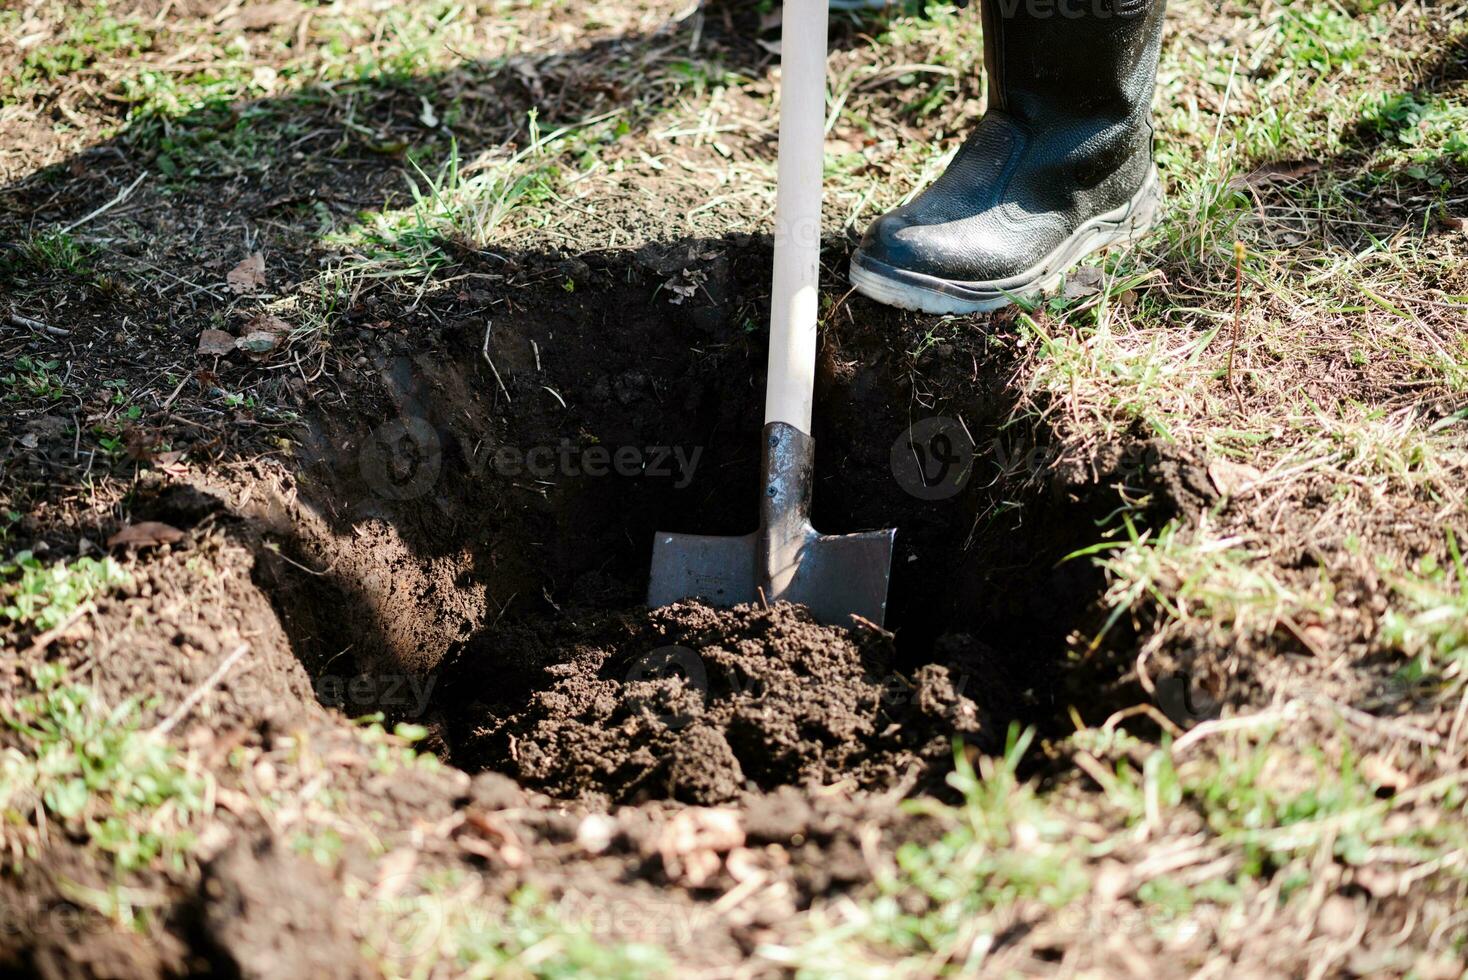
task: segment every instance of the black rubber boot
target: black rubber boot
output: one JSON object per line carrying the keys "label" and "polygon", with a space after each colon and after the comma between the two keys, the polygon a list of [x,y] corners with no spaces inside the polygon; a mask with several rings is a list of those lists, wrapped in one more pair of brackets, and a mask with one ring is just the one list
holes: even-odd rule
{"label": "black rubber boot", "polygon": [[1155,83],[1165,0],[982,0],[989,109],[945,173],[916,199],[874,221],[852,259],[850,280],[859,291],[883,303],[933,313],[966,313],[990,310],[1052,289],[1081,258],[1104,247],[1137,238],[1154,223],[1162,198],[1153,162],[1150,106]]}

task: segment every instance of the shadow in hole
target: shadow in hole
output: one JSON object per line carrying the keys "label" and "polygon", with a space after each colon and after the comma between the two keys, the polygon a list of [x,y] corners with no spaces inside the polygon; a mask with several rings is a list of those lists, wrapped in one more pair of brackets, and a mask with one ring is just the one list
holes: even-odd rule
{"label": "shadow in hole", "polygon": [[[494,318],[486,360],[487,319],[475,313],[473,289],[424,297],[424,318],[442,323],[408,345],[375,354],[366,387],[384,394],[349,411],[315,415],[302,457],[299,493],[318,507],[340,548],[312,535],[295,543],[294,561],[334,572],[312,577],[285,560],[262,559],[261,581],[275,597],[303,661],[321,670],[350,642],[355,671],[371,675],[432,671],[457,649],[492,654],[498,629],[637,606],[645,588],[652,534],[657,529],[735,534],[754,527],[765,341],[738,313],[740,298],[769,292],[768,242],[730,237],[584,254],[569,262],[553,254],[516,253],[511,274],[484,257],[466,258],[460,271],[490,277],[515,293],[517,307]],[[1013,369],[1013,347],[961,332],[914,358],[910,315],[863,307],[859,316],[839,311],[829,326],[818,369],[816,523],[835,532],[896,523],[900,534],[889,608],[907,670],[942,652],[961,655],[978,647],[1010,673],[1003,688],[1034,691],[1029,704],[994,706],[1006,711],[1048,712],[1054,664],[1101,587],[1094,568],[1058,560],[1091,540],[1107,502],[1092,483],[1070,494],[1032,495],[1025,510],[1005,508],[1018,476],[1048,464],[1047,446],[1027,444],[1001,429],[1014,405],[1003,383]],[[959,468],[928,467],[925,485],[915,457],[955,454],[951,439],[965,428],[932,423],[961,417],[970,437]],[[698,298],[674,304],[666,280],[696,266],[701,273]],[[515,700],[507,674],[499,691],[447,692],[447,700]],[[455,608],[482,587],[483,609]],[[570,293],[560,285],[572,269],[578,286]]]}

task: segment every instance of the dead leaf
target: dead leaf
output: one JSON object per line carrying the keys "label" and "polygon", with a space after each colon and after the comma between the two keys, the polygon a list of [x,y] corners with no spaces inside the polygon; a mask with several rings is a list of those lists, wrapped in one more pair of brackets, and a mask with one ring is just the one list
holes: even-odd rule
{"label": "dead leaf", "polygon": [[1443,228],[1461,233],[1468,232],[1468,218],[1460,216],[1450,215],[1439,215],[1439,222]]}
{"label": "dead leaf", "polygon": [[376,871],[372,894],[375,899],[390,900],[398,896],[410,882],[417,863],[417,855],[411,848],[403,847],[391,852],[382,859]]}
{"label": "dead leaf", "polygon": [[171,525],[154,521],[147,521],[127,525],[109,538],[107,544],[109,549],[120,547],[137,548],[153,547],[177,542],[183,539],[184,533]]}
{"label": "dead leaf", "polygon": [[253,30],[262,30],[296,20],[304,11],[301,5],[293,0],[276,0],[276,2],[246,6],[227,20],[225,26],[236,29]]}
{"label": "dead leaf", "polygon": [[1234,178],[1230,183],[1230,188],[1236,190],[1296,179],[1316,172],[1321,169],[1321,164],[1317,159],[1302,159],[1271,162],[1262,166],[1247,174]]}
{"label": "dead leaf", "polygon": [[281,338],[279,334],[267,331],[252,331],[237,340],[235,345],[238,349],[253,354],[267,354],[273,351],[279,346]]}
{"label": "dead leaf", "polygon": [[255,354],[267,354],[276,349],[289,334],[292,328],[288,322],[274,315],[262,313],[251,318],[246,325],[246,334],[234,342],[234,346],[240,350]]}
{"label": "dead leaf", "polygon": [[683,881],[693,887],[700,887],[718,872],[723,862],[721,855],[744,845],[745,835],[738,811],[722,808],[690,807],[677,813],[662,829],[657,841],[657,850],[669,878]]}
{"label": "dead leaf", "polygon": [[59,441],[65,437],[70,427],[69,420],[58,416],[42,416],[28,422],[24,427],[24,434],[21,439],[22,445],[28,448],[35,448],[41,443]]}
{"label": "dead leaf", "polygon": [[1076,299],[1088,297],[1099,293],[1104,276],[1103,270],[1096,266],[1083,266],[1073,270],[1066,277],[1062,293],[1064,299]]}
{"label": "dead leaf", "polygon": [[1415,781],[1411,775],[1401,770],[1385,759],[1377,755],[1367,755],[1360,760],[1359,767],[1368,782],[1382,788],[1397,792],[1404,790],[1412,786]]}
{"label": "dead leaf", "polygon": [[1263,474],[1256,468],[1248,464],[1238,463],[1228,459],[1218,458],[1210,461],[1208,465],[1208,475],[1220,494],[1226,496],[1236,496],[1252,489],[1263,478]]}
{"label": "dead leaf", "polygon": [[463,826],[467,832],[458,834],[457,841],[462,849],[485,859],[498,861],[512,869],[524,866],[527,858],[527,852],[514,829],[501,816],[477,810],[471,810],[466,813]]}
{"label": "dead leaf", "polygon": [[230,334],[224,331],[215,329],[206,329],[201,334],[198,347],[198,353],[205,356],[222,356],[231,353],[235,348],[235,338]]}
{"label": "dead leaf", "polygon": [[160,440],[157,434],[141,427],[129,425],[125,427],[122,433],[122,439],[125,452],[128,457],[137,462],[147,463],[152,461],[160,445]]}
{"label": "dead leaf", "polygon": [[291,333],[292,327],[288,320],[284,320],[271,312],[258,312],[245,322],[245,330],[257,333]]}
{"label": "dead leaf", "polygon": [[680,305],[696,293],[698,287],[694,284],[684,282],[680,280],[673,280],[667,284],[669,291],[675,295],[669,302],[673,305]]}
{"label": "dead leaf", "polygon": [[226,281],[230,289],[237,294],[251,293],[266,286],[265,265],[262,253],[257,252],[237,264],[226,276]]}

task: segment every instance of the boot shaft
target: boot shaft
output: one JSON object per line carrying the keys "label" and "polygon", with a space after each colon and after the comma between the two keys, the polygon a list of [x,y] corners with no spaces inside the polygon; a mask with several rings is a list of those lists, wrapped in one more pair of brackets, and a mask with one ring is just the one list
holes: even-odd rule
{"label": "boot shaft", "polygon": [[981,0],[990,109],[1004,112],[1035,133],[1081,121],[1138,127],[1149,117],[1161,39],[1165,0]]}

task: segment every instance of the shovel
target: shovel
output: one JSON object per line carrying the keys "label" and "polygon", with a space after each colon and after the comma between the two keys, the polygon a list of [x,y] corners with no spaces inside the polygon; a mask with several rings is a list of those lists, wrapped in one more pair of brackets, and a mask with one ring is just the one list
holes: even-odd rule
{"label": "shovel", "polygon": [[716,606],[783,600],[806,605],[822,624],[850,626],[853,614],[880,626],[884,620],[895,529],[840,535],[822,535],[809,522],[815,440],[810,436],[817,335],[818,287],[826,75],[828,0],[785,0],[783,16],[781,107],[771,320],[760,496],[760,528],[741,537],[655,533],[648,604],[651,608],[698,596]]}

